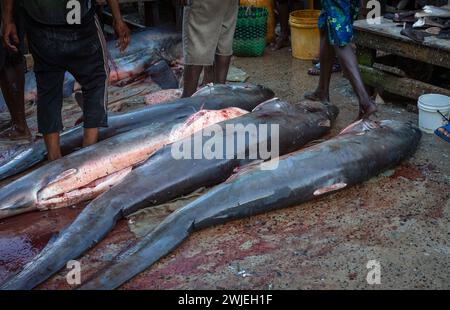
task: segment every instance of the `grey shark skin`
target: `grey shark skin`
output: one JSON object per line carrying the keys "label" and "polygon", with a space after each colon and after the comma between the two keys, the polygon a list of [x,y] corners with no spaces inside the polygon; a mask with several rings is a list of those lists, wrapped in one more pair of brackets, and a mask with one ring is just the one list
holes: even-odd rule
{"label": "grey shark skin", "polygon": [[[233,106],[237,102],[242,109],[250,111],[259,104],[274,97],[274,93],[271,90],[261,86],[236,83],[237,84],[217,85],[209,85],[199,91],[194,97],[181,99],[175,101],[170,103],[158,104],[138,109],[131,112],[114,115],[109,117],[109,126],[106,128],[100,128],[99,140],[104,140],[113,136],[144,126],[150,125],[157,122],[166,123],[181,119],[203,108],[208,109],[220,109]],[[47,152],[44,142],[41,140],[31,144],[19,147],[13,154],[0,163],[0,181],[14,175],[20,173],[45,160]],[[73,128],[63,133],[60,140],[62,153],[66,155],[81,147],[83,136],[83,130],[82,125]]]}
{"label": "grey shark skin", "polygon": [[333,139],[281,158],[277,170],[261,170],[260,165],[238,174],[230,180],[216,187],[196,200],[171,214],[152,232],[137,242],[115,258],[110,266],[101,271],[81,286],[80,289],[114,289],[126,282],[172,251],[194,231],[233,220],[273,210],[294,206],[333,191],[362,182],[379,173],[398,164],[416,150],[421,136],[420,131],[411,125],[392,121],[383,121],[379,123],[366,122],[360,123]]}
{"label": "grey shark skin", "polygon": [[[212,159],[173,159],[170,144],[149,158],[145,163],[135,169],[120,183],[90,203],[80,214],[74,222],[61,232],[57,238],[46,246],[43,251],[18,274],[3,285],[1,289],[30,289],[41,283],[64,266],[68,260],[77,258],[99,241],[114,227],[117,220],[141,208],[160,204],[194,191],[204,186],[211,186],[224,181],[231,175],[236,168],[253,161],[244,155],[241,160],[236,158]],[[333,106],[325,106],[319,103],[310,102],[306,104],[293,105],[274,99],[257,107],[254,112],[218,124],[223,128],[231,124],[268,124],[279,124],[279,138],[280,154],[285,154],[298,149],[311,141],[319,138],[329,132],[331,125],[338,113],[337,108]],[[248,151],[251,146],[260,145],[266,141],[270,144],[272,131],[260,142],[247,140],[242,149],[235,149],[236,153]],[[226,155],[226,145],[222,151]],[[203,144],[208,139],[204,137]],[[195,138],[191,137],[183,141]]]}
{"label": "grey shark skin", "polygon": [[[117,152],[127,146],[131,148],[140,146],[136,142],[166,132],[170,133],[171,128],[176,124],[180,123],[202,108],[216,110],[231,107],[237,107],[249,111],[253,110],[257,105],[273,96],[273,92],[261,86],[240,84],[234,85],[210,86],[204,89],[195,97],[177,100],[171,103],[156,105],[126,114],[118,116],[112,121],[113,125],[108,128],[108,136],[115,134],[115,136],[102,142],[81,150],[41,167],[5,186],[0,189],[0,219],[36,209],[37,193],[63,172],[77,167],[77,163],[81,165],[87,160],[91,161],[95,158],[101,159],[102,156],[108,156]],[[75,141],[81,136],[81,132],[75,131],[70,132],[66,139],[62,139],[67,148],[69,141],[72,146],[76,145]],[[21,163],[22,157],[16,160]],[[141,128],[135,128],[139,123]],[[91,154],[91,158],[87,155]]]}
{"label": "grey shark skin", "polygon": [[116,40],[109,41],[107,47],[109,53],[110,63],[110,82],[116,84],[128,80],[132,80],[145,72],[149,68],[160,60],[164,60],[169,63],[181,59],[183,54],[182,47],[182,37],[180,33],[168,29],[154,28],[139,32],[133,33],[131,37],[130,44],[122,54],[115,46]]}

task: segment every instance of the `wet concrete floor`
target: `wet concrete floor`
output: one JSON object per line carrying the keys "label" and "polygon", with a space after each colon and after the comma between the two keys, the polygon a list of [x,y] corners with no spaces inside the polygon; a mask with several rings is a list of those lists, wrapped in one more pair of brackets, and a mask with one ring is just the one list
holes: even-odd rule
{"label": "wet concrete floor", "polygon": [[[415,155],[400,166],[365,183],[299,206],[232,222],[195,233],[175,251],[124,285],[123,289],[412,289],[426,288],[450,289],[450,145],[432,135],[425,134]],[[0,221],[0,282],[17,271],[44,247],[51,236],[73,220],[80,211],[81,207],[30,214]],[[305,74],[311,63],[293,59],[288,48],[275,52],[268,51],[263,58],[236,58],[233,63],[251,75],[250,82],[262,84],[273,89],[277,96],[290,102],[299,101],[305,91],[314,89],[318,79]],[[130,231],[126,220],[122,220],[108,237],[81,258],[83,280],[88,278],[136,238]],[[336,134],[356,117],[358,109],[356,99],[347,80],[338,72],[332,79],[331,101],[342,110],[332,133]],[[388,101],[381,105],[376,119],[394,119],[417,122],[417,114],[408,112],[402,104]],[[61,272],[39,287],[39,289],[70,289],[65,279],[68,269]],[[369,285],[366,279],[369,270],[366,263],[374,259],[381,265],[381,284]]]}

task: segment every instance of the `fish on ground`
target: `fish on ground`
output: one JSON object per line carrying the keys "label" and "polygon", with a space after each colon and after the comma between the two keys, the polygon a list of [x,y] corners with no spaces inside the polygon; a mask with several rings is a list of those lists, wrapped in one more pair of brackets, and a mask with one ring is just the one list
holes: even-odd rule
{"label": "fish on ground", "polygon": [[117,84],[118,82],[127,83],[127,80],[133,80],[138,76],[143,74],[153,65],[162,60],[170,64],[182,58],[182,45],[181,34],[175,31],[159,28],[153,28],[140,32],[134,33],[131,38],[130,43],[126,51],[122,54],[115,46],[115,41],[108,42],[107,47],[110,57],[110,84]]}
{"label": "fish on ground", "polygon": [[[119,84],[123,85],[133,81],[141,75],[146,74],[156,77],[155,81],[164,89],[170,87],[175,87],[174,75],[167,72],[161,63],[157,65],[162,59],[166,64],[170,64],[182,58],[181,34],[170,30],[159,28],[153,28],[132,34],[129,47],[123,54],[117,49],[115,40],[107,42],[107,48],[109,56],[110,78],[110,85]],[[25,88],[24,93],[26,102],[35,100],[37,95],[36,79],[33,71],[28,71],[25,76]],[[66,71],[63,89],[63,94],[64,98],[70,97],[77,86],[75,79],[69,72]],[[0,112],[6,111],[3,96],[0,91]],[[158,80],[163,71],[166,77],[161,81]],[[151,67],[155,64],[155,68]]]}
{"label": "fish on ground", "polygon": [[0,190],[0,200],[3,204],[0,208],[0,219],[32,211],[53,209],[71,206],[94,198],[122,180],[135,166],[144,161],[164,145],[172,143],[190,135],[204,127],[248,113],[247,111],[237,108],[228,108],[221,110],[204,110],[194,113],[191,117],[167,123],[158,123],[140,128],[111,138],[71,154],[63,158],[51,162],[10,184]]}
{"label": "fish on ground", "polygon": [[262,164],[254,166],[236,175],[228,181],[219,185],[191,203],[169,215],[155,230],[133,244],[126,250],[117,256],[109,265],[81,285],[80,289],[115,289],[152,265],[180,245],[192,232],[215,225],[265,212],[297,205],[315,198],[362,182],[396,165],[414,153],[419,143],[421,135],[420,130],[411,124],[392,121],[373,122],[369,121],[360,121],[345,130],[335,138],[300,151],[281,157],[276,170],[263,170]]}
{"label": "fish on ground", "polygon": [[[214,158],[191,159],[187,158],[177,159],[172,156],[172,145],[168,145],[156,153],[145,162],[127,175],[121,182],[89,204],[80,214],[77,219],[48,244],[40,254],[25,266],[23,270],[4,284],[2,289],[30,289],[41,283],[59,270],[70,260],[78,257],[103,238],[115,225],[119,219],[142,208],[157,205],[190,193],[202,187],[211,186],[224,181],[238,168],[261,157],[261,149],[276,147],[273,142],[278,138],[279,153],[285,154],[298,149],[311,141],[319,138],[329,132],[338,112],[336,107],[315,102],[309,102],[293,105],[275,99],[260,105],[251,113],[218,124],[227,137],[233,137],[232,142],[246,136],[247,132],[237,131],[227,132],[227,128],[237,126],[262,128],[257,135],[261,139],[248,139],[240,145],[232,146],[226,143],[227,139],[222,140],[221,156]],[[279,130],[264,133],[264,127],[258,125],[266,125],[268,129],[275,125]],[[194,143],[197,136],[192,136],[179,143]],[[208,143],[208,137],[200,137],[202,147]],[[259,155],[252,159],[250,150],[257,150]],[[234,156],[224,156],[230,153]]]}
{"label": "fish on ground", "polygon": [[[247,84],[238,84],[216,85],[208,85],[194,96],[190,98],[179,99],[169,103],[159,104],[154,105],[135,110],[131,112],[110,116],[108,122],[109,124],[107,128],[100,128],[99,137],[100,141],[125,132],[144,126],[151,125],[157,123],[170,123],[189,116],[202,109],[221,109],[235,106],[251,112],[258,104],[274,97],[274,93],[270,90],[262,86]],[[13,151],[9,151],[7,156],[0,156],[2,160],[0,163],[0,181],[14,175],[20,173],[45,160],[47,152],[44,141],[40,140],[33,143],[19,146]],[[64,156],[82,147],[83,131],[83,126],[79,125],[63,133],[60,138],[61,149]],[[0,208],[8,208],[3,203]]]}

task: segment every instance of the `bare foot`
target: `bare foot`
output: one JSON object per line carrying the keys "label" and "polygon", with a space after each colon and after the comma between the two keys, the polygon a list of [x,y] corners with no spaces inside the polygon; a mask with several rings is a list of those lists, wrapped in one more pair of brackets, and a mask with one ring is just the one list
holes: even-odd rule
{"label": "bare foot", "polygon": [[307,92],[304,94],[304,98],[307,99],[314,101],[323,102],[327,102],[327,104],[330,100],[329,99],[329,95],[317,90],[313,92]]}
{"label": "bare foot", "polygon": [[12,141],[19,140],[31,140],[32,136],[31,133],[27,127],[25,130],[20,129],[15,125],[13,125],[13,126],[7,129],[0,133],[0,139],[9,140],[14,140]]}
{"label": "bare foot", "polygon": [[377,111],[377,107],[375,103],[371,101],[368,102],[368,103],[364,105],[360,105],[359,115],[358,116],[357,120],[362,119],[366,119],[368,118]]}

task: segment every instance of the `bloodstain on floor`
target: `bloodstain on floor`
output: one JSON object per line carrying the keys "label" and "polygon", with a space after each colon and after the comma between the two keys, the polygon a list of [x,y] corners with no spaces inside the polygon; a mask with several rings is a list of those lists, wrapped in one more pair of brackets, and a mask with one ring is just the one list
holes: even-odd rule
{"label": "bloodstain on floor", "polygon": [[413,181],[424,180],[425,178],[424,176],[419,169],[413,166],[409,165],[402,165],[396,169],[394,175],[393,173],[392,178],[396,178],[403,177],[405,178]]}
{"label": "bloodstain on floor", "polygon": [[81,208],[66,208],[64,209],[54,210],[47,212],[32,212],[6,219],[0,220],[0,283],[11,275],[16,272],[26,263],[30,261],[43,249],[50,239],[64,227],[75,219],[77,215],[81,212]]}

